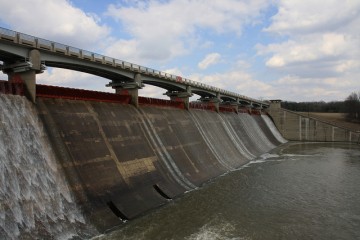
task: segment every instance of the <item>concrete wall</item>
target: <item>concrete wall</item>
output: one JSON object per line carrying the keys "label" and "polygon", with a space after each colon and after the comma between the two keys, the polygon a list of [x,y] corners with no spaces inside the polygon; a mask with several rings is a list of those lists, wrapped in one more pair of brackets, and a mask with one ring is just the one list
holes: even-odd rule
{"label": "concrete wall", "polygon": [[357,143],[360,139],[360,133],[353,132],[347,129],[341,128],[329,123],[328,123],[287,110],[280,107],[280,102],[272,103],[269,109],[269,113],[278,129],[285,139],[292,141],[314,141],[337,142],[352,142]]}
{"label": "concrete wall", "polygon": [[44,124],[56,154],[69,180],[70,187],[77,197],[78,201],[91,221],[99,230],[103,231],[121,223],[120,219],[131,219],[168,202],[170,198],[175,198],[187,191],[197,188],[207,181],[244,164],[282,143],[273,136],[262,116],[252,116],[246,113],[218,113],[210,111],[193,109],[189,111],[180,109],[165,107],[143,106],[137,108],[125,104],[43,98],[37,98],[37,110]]}

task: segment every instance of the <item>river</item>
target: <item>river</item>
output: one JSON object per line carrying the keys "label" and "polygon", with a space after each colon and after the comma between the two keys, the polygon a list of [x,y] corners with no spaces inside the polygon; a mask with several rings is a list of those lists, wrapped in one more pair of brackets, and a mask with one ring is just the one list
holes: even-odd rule
{"label": "river", "polygon": [[290,143],[283,145],[247,164],[240,169],[224,175],[196,190],[186,193],[183,197],[173,200],[167,205],[129,222],[106,234],[95,237],[94,240],[127,239],[360,239],[360,145],[355,145],[336,143]]}

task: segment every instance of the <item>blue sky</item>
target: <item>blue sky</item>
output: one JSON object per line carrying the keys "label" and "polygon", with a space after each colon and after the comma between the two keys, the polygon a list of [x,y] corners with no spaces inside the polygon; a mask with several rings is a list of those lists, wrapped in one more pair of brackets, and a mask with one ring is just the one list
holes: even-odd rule
{"label": "blue sky", "polygon": [[[360,90],[360,1],[356,0],[269,0],[149,0],[145,1],[133,0],[24,0],[11,1],[0,0],[0,26],[69,45],[178,75],[255,98],[300,101],[322,101],[343,100],[352,92]],[[83,73],[60,69],[49,69],[37,77],[39,83],[105,91],[113,91],[105,86],[108,80]],[[147,86],[139,92],[144,96],[165,98],[163,89]],[[6,75],[0,74],[0,78],[6,79]]]}

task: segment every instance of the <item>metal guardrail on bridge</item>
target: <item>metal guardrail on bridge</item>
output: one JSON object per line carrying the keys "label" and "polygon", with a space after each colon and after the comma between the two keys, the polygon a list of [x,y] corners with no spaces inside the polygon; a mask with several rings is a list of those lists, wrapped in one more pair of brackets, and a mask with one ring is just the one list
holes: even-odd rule
{"label": "metal guardrail on bridge", "polygon": [[4,28],[0,27],[0,40],[3,40],[33,48],[73,57],[93,62],[127,70],[164,79],[197,88],[218,93],[224,96],[228,96],[265,105],[269,105],[270,104],[243,95],[195,81],[175,75],[164,72],[125,61],[106,56],[70,46],[59,43],[36,37]]}

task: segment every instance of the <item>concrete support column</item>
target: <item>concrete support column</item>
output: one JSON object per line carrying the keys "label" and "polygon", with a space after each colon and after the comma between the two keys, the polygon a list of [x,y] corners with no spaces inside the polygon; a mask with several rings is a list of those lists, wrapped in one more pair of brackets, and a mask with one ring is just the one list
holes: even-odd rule
{"label": "concrete support column", "polygon": [[142,88],[143,86],[141,74],[137,73],[134,77],[132,81],[127,80],[129,79],[114,80],[105,86],[111,87],[115,90],[116,94],[128,96],[131,98],[130,103],[136,107],[140,106],[139,105],[138,98],[138,90]]}
{"label": "concrete support column", "polygon": [[25,58],[23,62],[5,63],[2,69],[4,73],[8,75],[8,81],[13,82],[23,83],[25,87],[25,94],[29,100],[35,103],[36,99],[36,74],[41,73],[45,70],[45,66],[41,64],[41,59],[40,52],[35,49],[29,51],[27,61]]}
{"label": "concrete support column", "polygon": [[187,90],[183,92],[175,91],[168,91],[163,95],[166,95],[170,97],[170,100],[178,102],[182,102],[184,104],[184,108],[187,110],[189,110],[189,98],[193,95],[191,91],[191,86],[187,86],[186,89]]}
{"label": "concrete support column", "polygon": [[248,107],[247,107],[250,114],[252,114],[253,104],[251,101]]}
{"label": "concrete support column", "polygon": [[182,98],[175,96],[170,96],[170,100],[172,101],[181,102],[184,104],[184,108],[187,110],[189,110],[189,97]]}
{"label": "concrete support column", "polygon": [[139,106],[138,97],[138,90],[137,88],[129,89],[119,88],[115,88],[115,93],[121,95],[126,96],[130,96],[131,100],[130,99],[130,104],[135,105],[133,106],[137,107]]}
{"label": "concrete support column", "polygon": [[236,98],[236,105],[234,107],[236,113],[238,114],[239,112],[239,106],[241,105],[240,100],[239,98]]}
{"label": "concrete support column", "polygon": [[9,82],[23,83],[25,88],[25,95],[28,99],[34,103],[36,102],[36,71],[34,70],[28,70],[30,71],[20,72],[9,72],[7,73]]}
{"label": "concrete support column", "polygon": [[217,112],[219,112],[219,108],[221,100],[220,97],[220,93],[217,93],[216,96],[216,98],[211,99],[210,102],[214,105],[216,113]]}
{"label": "concrete support column", "polygon": [[219,112],[219,108],[221,100],[220,95],[220,93],[217,93],[216,96],[206,96],[199,99],[200,101],[205,102],[210,106],[213,106],[214,107],[216,112]]}

